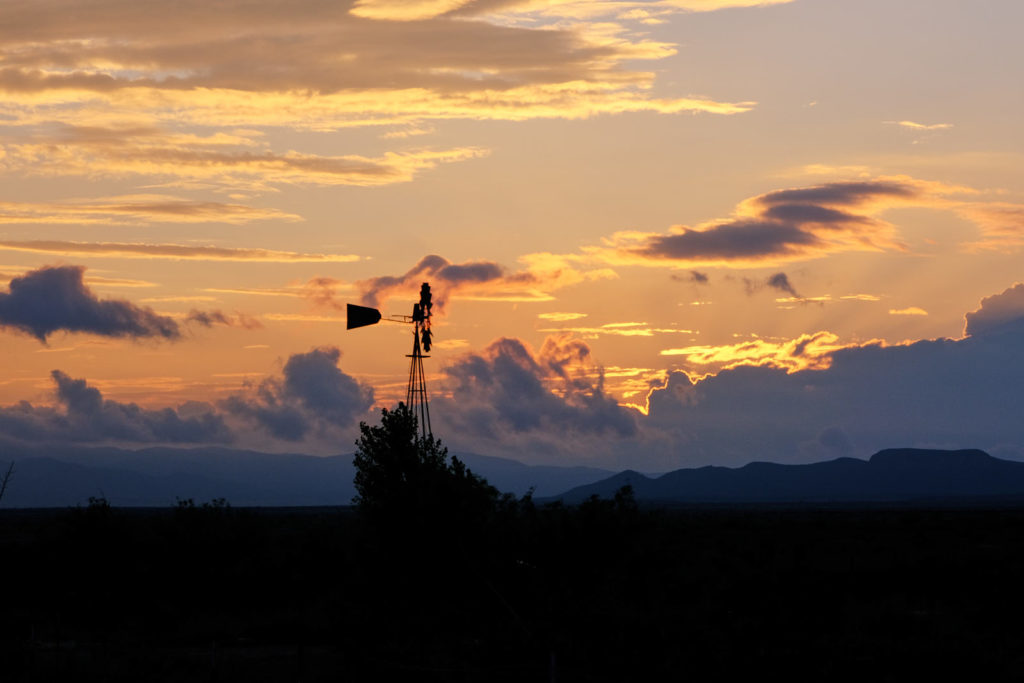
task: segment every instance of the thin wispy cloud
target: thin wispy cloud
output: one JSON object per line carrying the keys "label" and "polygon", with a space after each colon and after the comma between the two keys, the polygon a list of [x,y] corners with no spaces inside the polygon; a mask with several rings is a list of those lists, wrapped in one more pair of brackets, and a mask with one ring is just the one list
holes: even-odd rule
{"label": "thin wispy cloud", "polygon": [[30,241],[0,241],[0,250],[56,254],[69,256],[138,259],[157,259],[290,263],[304,262],[323,263],[347,263],[360,260],[360,256],[341,254],[310,254],[254,248],[239,248],[169,244],[115,243],[111,242],[76,242],[52,240],[34,240]]}
{"label": "thin wispy cloud", "polygon": [[[329,156],[289,151],[283,153],[270,151],[261,137],[219,134],[201,136],[167,132],[155,127],[138,128],[59,126],[47,125],[21,128],[20,135],[3,146],[2,170],[56,176],[84,176],[95,179],[140,176],[156,179],[165,187],[192,187],[198,184],[213,189],[262,193],[286,185],[328,186],[343,185],[370,187],[410,181],[419,173],[443,164],[485,156],[486,150],[476,148],[434,149],[413,149],[372,157],[357,155]],[[82,202],[77,205],[59,205],[68,213],[78,207],[80,216],[92,213],[138,214],[145,217],[190,222],[219,217],[228,222],[242,222],[259,218],[299,219],[293,215],[269,209],[261,210],[237,205],[191,202],[173,198],[139,196]],[[0,210],[17,211],[16,204],[0,206]]]}
{"label": "thin wispy cloud", "polygon": [[604,336],[639,337],[652,337],[663,334],[681,334],[692,335],[697,333],[693,330],[685,329],[652,327],[644,323],[635,324],[631,323],[627,325],[618,325],[614,324],[597,327],[575,327],[543,328],[537,331],[550,334],[577,334],[589,339],[594,339]]}
{"label": "thin wispy cloud", "polygon": [[538,314],[539,319],[559,322],[570,321],[587,317],[588,314],[584,313],[570,312],[550,312]]}
{"label": "thin wispy cloud", "polygon": [[128,195],[115,197],[57,202],[0,202],[0,224],[110,224],[121,223],[134,224],[167,223],[185,224],[194,223],[222,223],[238,225],[260,220],[274,220],[290,222],[302,220],[300,216],[277,210],[217,202],[188,200],[180,197],[161,195]]}
{"label": "thin wispy cloud", "polygon": [[918,132],[927,131],[934,131],[945,130],[953,128],[953,124],[947,123],[924,124],[908,120],[904,120],[900,121],[889,121],[885,123],[894,124],[906,129]]}

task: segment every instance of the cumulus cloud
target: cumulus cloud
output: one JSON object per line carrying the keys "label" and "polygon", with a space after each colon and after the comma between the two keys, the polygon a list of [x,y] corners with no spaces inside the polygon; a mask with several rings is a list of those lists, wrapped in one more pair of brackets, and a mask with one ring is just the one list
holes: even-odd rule
{"label": "cumulus cloud", "polygon": [[351,426],[366,415],[374,401],[373,389],[342,371],[338,365],[342,353],[335,347],[325,347],[290,356],[283,368],[282,377],[267,377],[246,394],[235,394],[222,402],[221,407],[231,414],[255,424],[275,438],[290,441],[299,441],[309,436],[329,434]]}
{"label": "cumulus cloud", "polygon": [[105,398],[99,390],[84,379],[76,379],[57,369],[50,373],[56,388],[54,405],[34,405],[26,401],[0,408],[0,433],[9,438],[29,442],[103,442],[133,444],[168,443],[253,443],[254,434],[258,434],[263,448],[272,445],[274,440],[294,443],[302,441],[315,448],[327,442],[334,453],[343,448],[358,420],[370,417],[368,413],[374,402],[373,390],[339,369],[340,350],[328,347],[292,355],[284,363],[281,374],[269,376],[244,391],[234,393],[215,405],[193,401],[174,407],[150,409]]}
{"label": "cumulus cloud", "polygon": [[8,293],[0,293],[0,324],[30,334],[45,343],[48,336],[56,332],[81,332],[113,337],[176,339],[180,337],[179,327],[173,319],[159,315],[149,308],[139,307],[126,300],[99,300],[83,281],[84,268],[79,266],[43,267],[10,280]]}
{"label": "cumulus cloud", "polygon": [[838,345],[834,337],[810,337],[802,353],[819,361],[806,367],[789,364],[777,354],[767,363],[755,356],[696,381],[681,372],[673,373],[648,395],[648,417],[640,424],[643,430],[657,430],[686,446],[682,451],[691,464],[720,463],[740,464],[753,460],[797,462],[844,454],[865,457],[880,448],[902,446],[978,447],[1009,457],[1024,458],[1024,427],[1019,414],[1024,395],[1024,284],[984,299],[980,308],[968,314],[966,338],[926,340],[892,346],[879,342]]}
{"label": "cumulus cloud", "polygon": [[456,445],[484,448],[489,452],[529,448],[537,450],[522,455],[528,457],[550,450],[569,455],[577,448],[585,449],[590,441],[597,439],[627,439],[637,434],[636,412],[621,406],[605,393],[603,371],[592,364],[589,347],[583,341],[564,335],[551,335],[537,352],[520,340],[504,338],[495,341],[479,353],[467,353],[445,368],[449,396],[436,399],[433,412],[441,428],[438,433],[451,435],[449,441]]}
{"label": "cumulus cloud", "polygon": [[0,407],[0,433],[14,439],[37,442],[102,442],[153,443],[226,443],[233,440],[232,433],[222,418],[210,404],[190,402],[174,408],[147,410],[133,403],[122,403],[104,398],[99,390],[91,386],[83,379],[74,379],[58,369],[50,374],[56,386],[56,406],[36,406],[24,401],[11,406]]}
{"label": "cumulus cloud", "polygon": [[790,372],[776,367],[742,365],[693,382],[684,373],[675,373],[663,387],[650,392],[647,427],[677,432],[690,444],[687,457],[693,463],[741,463],[756,460],[790,462],[816,459],[802,449],[826,428],[838,428],[850,438],[852,452],[862,458],[883,447],[926,445],[986,448],[1024,455],[1024,432],[1018,415],[1024,376],[1019,359],[1024,349],[1024,337],[1018,333],[1012,338],[969,337],[962,340],[942,339],[895,346],[871,344],[834,350],[827,369]]}
{"label": "cumulus cloud", "polygon": [[979,309],[966,313],[964,335],[969,336],[980,336],[1004,331],[1015,325],[1019,325],[1024,318],[1024,284],[1018,283],[999,294],[983,298]]}
{"label": "cumulus cloud", "polygon": [[[570,386],[544,365],[545,351],[535,352],[519,340],[499,340],[480,353],[467,354],[447,370],[455,387],[450,399],[439,400],[435,422],[459,447],[531,460],[599,463],[605,466],[657,470],[712,464],[741,465],[751,461],[806,462],[841,456],[867,457],[881,448],[905,446],[964,448],[978,447],[1003,456],[1024,459],[1024,428],[1019,407],[1024,401],[1024,285],[1018,285],[987,299],[968,319],[969,336],[962,339],[939,339],[892,345],[881,342],[841,343],[833,333],[821,332],[783,341],[757,339],[728,346],[693,346],[665,352],[682,357],[693,372],[673,371],[659,378],[642,372],[637,381],[648,384],[646,404],[638,411],[616,412],[603,392],[602,373],[593,369],[570,376]],[[576,340],[564,356],[571,368],[591,354]],[[583,407],[575,387],[603,398]],[[600,432],[595,414],[607,423]]]}

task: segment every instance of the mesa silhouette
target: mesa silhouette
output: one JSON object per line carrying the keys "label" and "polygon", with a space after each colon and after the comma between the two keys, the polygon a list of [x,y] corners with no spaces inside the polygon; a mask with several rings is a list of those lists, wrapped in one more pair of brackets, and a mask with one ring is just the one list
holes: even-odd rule
{"label": "mesa silhouette", "polygon": [[1024,504],[1024,463],[998,459],[980,450],[936,450],[903,448],[880,450],[867,461],[848,457],[813,464],[793,465],[756,462],[737,468],[712,466],[676,470],[654,478],[629,470],[595,483],[574,488],[554,498],[570,504],[581,502],[595,495],[610,499],[622,486],[631,485],[636,500],[648,503],[831,503],[937,501],[975,501],[1017,499]]}

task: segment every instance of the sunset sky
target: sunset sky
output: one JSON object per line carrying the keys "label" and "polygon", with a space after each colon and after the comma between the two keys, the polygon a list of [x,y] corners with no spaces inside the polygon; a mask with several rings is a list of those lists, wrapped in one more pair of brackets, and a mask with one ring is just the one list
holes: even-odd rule
{"label": "sunset sky", "polygon": [[1024,4],[1017,0],[236,0],[224,1],[40,0],[0,4],[0,338],[6,363],[0,384],[0,438],[14,443],[207,444],[320,454],[350,452],[359,424],[404,397],[411,330],[398,323],[345,331],[345,302],[379,306],[384,314],[408,314],[424,280],[435,289],[435,349],[427,361],[436,436],[457,450],[551,464],[593,464],[653,471],[758,460],[805,462],[899,446],[976,447],[1024,460],[1024,284],[1024,75]]}

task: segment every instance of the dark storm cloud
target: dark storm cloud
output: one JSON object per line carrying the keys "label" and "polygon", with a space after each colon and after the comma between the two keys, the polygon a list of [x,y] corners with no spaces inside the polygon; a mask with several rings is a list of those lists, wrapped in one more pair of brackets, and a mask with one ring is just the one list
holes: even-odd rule
{"label": "dark storm cloud", "polygon": [[248,395],[236,394],[222,402],[222,407],[230,413],[254,422],[276,438],[297,442],[315,432],[323,432],[332,427],[344,428],[350,426],[367,413],[374,403],[373,390],[342,371],[338,366],[341,353],[337,348],[329,347],[293,355],[286,361],[281,378],[266,378]]}
{"label": "dark storm cloud", "polygon": [[0,434],[17,439],[38,442],[92,442],[115,441],[138,443],[225,443],[232,441],[232,435],[221,416],[207,403],[192,402],[173,408],[146,410],[133,403],[125,403],[104,399],[100,391],[82,379],[74,379],[58,369],[50,374],[56,386],[57,406],[36,406],[24,401],[14,405],[0,408]]}
{"label": "dark storm cloud", "polygon": [[139,307],[125,300],[99,300],[83,282],[84,268],[79,266],[58,266],[41,268],[12,279],[7,293],[0,293],[0,325],[11,327],[30,334],[45,343],[47,337],[55,332],[82,332],[111,337],[119,337],[176,339],[180,337],[179,327],[173,319],[156,314],[152,309]]}

